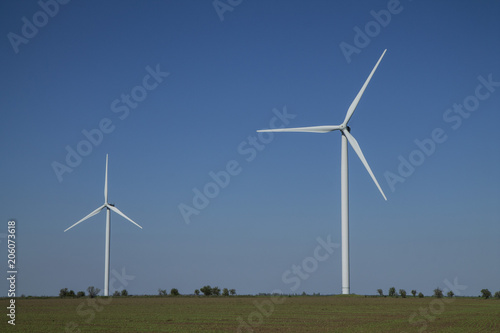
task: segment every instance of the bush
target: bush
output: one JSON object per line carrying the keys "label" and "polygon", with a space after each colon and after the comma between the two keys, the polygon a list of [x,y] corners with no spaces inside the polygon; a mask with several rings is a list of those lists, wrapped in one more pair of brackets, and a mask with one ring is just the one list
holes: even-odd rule
{"label": "bush", "polygon": [[406,291],[404,289],[400,289],[399,291],[399,295],[400,294],[402,298],[406,298]]}
{"label": "bush", "polygon": [[[229,291],[231,295],[235,295],[236,293],[235,289],[230,289]],[[500,293],[499,291],[498,293]]]}
{"label": "bush", "polygon": [[419,298],[423,298],[424,296],[422,292],[419,292],[418,296]]}
{"label": "bush", "polygon": [[440,288],[436,288],[434,291],[434,296],[438,298],[442,298],[443,296],[443,292]]}
{"label": "bush", "polygon": [[481,290],[482,296],[483,298],[487,299],[492,296],[491,292],[487,289],[483,289]]}
{"label": "bush", "polygon": [[454,294],[453,291],[450,290],[447,294],[448,297],[451,298],[455,295]]}
{"label": "bush", "polygon": [[112,296],[115,297],[119,297],[121,295],[119,291],[117,290],[115,291],[114,292]]}
{"label": "bush", "polygon": [[377,289],[378,294],[381,296],[383,296],[383,290],[381,289]]}
{"label": "bush", "polygon": [[224,288],[222,292],[222,295],[225,296],[229,296],[229,290],[226,288]]}
{"label": "bush", "polygon": [[220,289],[216,286],[212,288],[212,294],[216,296],[219,296],[220,294]]}
{"label": "bush", "polygon": [[415,297],[417,292],[415,291],[417,290],[412,290],[411,292],[413,296],[414,297]]}
{"label": "bush", "polygon": [[200,287],[200,291],[206,296],[208,296],[212,295],[212,287],[211,289],[210,285],[206,285],[208,286],[205,286],[201,288]]}
{"label": "bush", "polygon": [[196,289],[194,292],[196,296],[199,296],[200,292],[200,290]]}
{"label": "bush", "polygon": [[170,292],[171,295],[174,296],[178,296],[180,295],[178,289],[174,288],[172,288]]}
{"label": "bush", "polygon": [[121,296],[128,296],[128,291],[125,289],[124,288],[121,292]]}
{"label": "bush", "polygon": [[158,292],[159,296],[166,296],[167,294],[166,290],[164,289],[158,289]]}
{"label": "bush", "polygon": [[85,296],[85,292],[83,291],[78,291],[76,295],[76,297],[84,297]]}
{"label": "bush", "polygon": [[500,299],[500,291],[496,291],[498,292],[495,292],[494,297]]}
{"label": "bush", "polygon": [[389,291],[388,295],[392,297],[393,296],[395,296],[396,292],[395,287],[391,287],[389,290]]}
{"label": "bush", "polygon": [[69,288],[64,288],[60,290],[59,297],[67,297],[69,292],[68,289]]}
{"label": "bush", "polygon": [[99,288],[95,288],[94,286],[89,286],[87,289],[88,295],[92,298],[93,298],[99,294],[100,290]]}

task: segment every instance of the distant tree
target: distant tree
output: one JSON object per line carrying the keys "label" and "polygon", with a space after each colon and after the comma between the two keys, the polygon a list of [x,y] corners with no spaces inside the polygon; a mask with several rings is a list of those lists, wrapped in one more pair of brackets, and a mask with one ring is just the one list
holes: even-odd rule
{"label": "distant tree", "polygon": [[170,292],[171,295],[174,296],[179,296],[180,294],[178,290],[179,289],[173,288],[172,288]]}
{"label": "distant tree", "polygon": [[434,296],[438,298],[442,298],[443,296],[443,292],[440,288],[436,288],[434,291]]}
{"label": "distant tree", "polygon": [[414,298],[416,296],[417,292],[416,290],[412,290],[411,292]]}
{"label": "distant tree", "polygon": [[230,289],[229,291],[231,295],[235,295],[236,293],[235,289]]}
{"label": "distant tree", "polygon": [[71,297],[75,297],[75,292],[72,290],[71,289],[68,293],[68,296]]}
{"label": "distant tree", "polygon": [[424,296],[422,292],[419,292],[418,296],[419,298],[423,298]]}
{"label": "distant tree", "polygon": [[194,292],[196,296],[199,296],[200,292],[200,290],[196,289]]}
{"label": "distant tree", "polygon": [[496,291],[498,292],[495,292],[494,297],[500,299],[500,291]]}
{"label": "distant tree", "polygon": [[451,298],[455,295],[454,294],[453,291],[450,290],[447,294],[448,297]]}
{"label": "distant tree", "polygon": [[114,297],[118,297],[122,295],[121,294],[120,291],[116,290],[115,290],[112,296]]}
{"label": "distant tree", "polygon": [[487,299],[492,296],[491,292],[487,289],[483,289],[481,290],[482,296],[483,298]]}
{"label": "distant tree", "polygon": [[64,297],[68,296],[69,290],[68,292],[68,288],[63,288],[62,290],[61,288],[59,295],[60,297]]}
{"label": "distant tree", "polygon": [[377,289],[378,294],[381,296],[383,296],[383,290],[381,289]]}
{"label": "distant tree", "polygon": [[128,291],[125,289],[124,288],[121,292],[121,296],[128,296]]}
{"label": "distant tree", "polygon": [[389,288],[389,290],[388,295],[392,297],[395,296],[396,292],[395,287],[393,287]]}
{"label": "distant tree", "polygon": [[87,292],[90,297],[93,298],[99,294],[100,290],[99,288],[95,288],[94,286],[90,286],[87,288]]}
{"label": "distant tree", "polygon": [[222,295],[223,296],[229,296],[229,290],[227,288],[223,288]]}
{"label": "distant tree", "polygon": [[205,286],[201,288],[200,287],[200,291],[206,296],[208,296],[212,295],[212,287],[211,289],[210,285],[206,285],[208,286]]}
{"label": "distant tree", "polygon": [[167,293],[166,289],[158,289],[158,292],[159,296],[166,296],[167,294]]}
{"label": "distant tree", "polygon": [[76,297],[84,297],[85,296],[85,292],[83,291],[78,291],[76,295]]}
{"label": "distant tree", "polygon": [[216,296],[219,296],[220,294],[220,288],[216,286],[212,288],[212,294]]}
{"label": "distant tree", "polygon": [[399,291],[399,295],[400,294],[402,298],[406,298],[406,291],[404,289],[400,289]]}

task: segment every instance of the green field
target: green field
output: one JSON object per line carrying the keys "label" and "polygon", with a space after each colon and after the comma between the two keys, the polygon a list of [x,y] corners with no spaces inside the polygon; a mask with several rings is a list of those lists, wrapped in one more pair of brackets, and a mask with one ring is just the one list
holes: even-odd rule
{"label": "green field", "polygon": [[[500,300],[494,299],[465,298],[439,299],[429,297],[423,298],[394,298],[354,296],[315,296],[279,297],[273,299],[264,296],[196,297],[178,296],[180,297],[126,297],[104,298],[29,298],[16,300],[16,323],[15,327],[7,323],[8,317],[4,314],[4,322],[0,327],[2,332],[238,332],[421,332],[500,332]],[[8,305],[8,299],[2,299],[2,304]]]}

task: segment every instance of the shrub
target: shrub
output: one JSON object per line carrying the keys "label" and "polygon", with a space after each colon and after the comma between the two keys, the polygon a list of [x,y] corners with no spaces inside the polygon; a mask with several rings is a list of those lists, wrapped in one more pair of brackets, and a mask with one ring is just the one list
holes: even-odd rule
{"label": "shrub", "polygon": [[383,290],[381,289],[377,289],[378,294],[381,296],[383,296]]}
{"label": "shrub", "polygon": [[450,290],[447,294],[448,297],[451,298],[455,295],[454,294],[453,291]]}
{"label": "shrub", "polygon": [[60,297],[64,297],[68,296],[69,290],[68,292],[68,288],[63,288],[62,290],[61,288],[59,295]]}
{"label": "shrub", "polygon": [[158,289],[158,292],[159,296],[166,296],[167,294],[167,293],[166,289]]}
{"label": "shrub", "polygon": [[399,291],[399,295],[400,294],[402,298],[406,298],[406,291],[404,289],[400,289]]}
{"label": "shrub", "polygon": [[171,295],[174,296],[178,296],[180,295],[178,289],[174,288],[172,288],[170,292]]}
{"label": "shrub", "polygon": [[496,291],[498,292],[495,292],[494,297],[500,299],[500,291]]}
{"label": "shrub", "polygon": [[115,291],[114,292],[112,296],[115,297],[119,297],[121,295],[119,291],[117,290]]}
{"label": "shrub", "polygon": [[416,290],[412,290],[411,292],[414,298],[416,296],[417,292]]}
{"label": "shrub", "polygon": [[226,288],[224,288],[222,292],[222,295],[225,296],[229,296],[229,290]]}
{"label": "shrub", "polygon": [[100,290],[99,288],[95,288],[94,286],[89,286],[87,289],[88,295],[92,298],[93,298],[99,294]]}
{"label": "shrub", "polygon": [[212,287],[211,289],[210,285],[206,285],[208,286],[205,286],[201,288],[200,287],[200,291],[206,296],[208,296],[212,295]]}
{"label": "shrub", "polygon": [[419,298],[423,298],[424,296],[422,292],[419,292],[418,296]]}
{"label": "shrub", "polygon": [[392,297],[393,296],[395,296],[396,292],[395,287],[391,287],[389,290],[389,291],[388,295]]}
{"label": "shrub", "polygon": [[487,299],[492,296],[491,292],[487,289],[483,289],[481,290],[482,296],[483,298]]}
{"label": "shrub", "polygon": [[434,296],[438,298],[442,298],[443,296],[443,292],[440,288],[436,288],[434,291]]}
{"label": "shrub", "polygon": [[76,297],[84,297],[85,296],[85,292],[83,291],[78,291],[76,295]]}
{"label": "shrub", "polygon": [[121,292],[121,296],[128,296],[128,291],[125,289],[124,288]]}
{"label": "shrub", "polygon": [[196,296],[199,296],[200,292],[200,290],[196,289],[194,292]]}
{"label": "shrub", "polygon": [[234,296],[236,293],[235,289],[231,289],[229,290],[230,294]]}
{"label": "shrub", "polygon": [[212,294],[216,296],[219,296],[220,294],[220,289],[216,286],[212,288]]}

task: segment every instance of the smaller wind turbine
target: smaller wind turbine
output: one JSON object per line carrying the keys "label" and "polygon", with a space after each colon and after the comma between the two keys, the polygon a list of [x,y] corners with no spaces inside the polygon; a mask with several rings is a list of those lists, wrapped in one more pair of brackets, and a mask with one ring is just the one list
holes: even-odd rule
{"label": "smaller wind turbine", "polygon": [[97,214],[106,207],[106,234],[105,257],[105,275],[104,296],[109,296],[109,279],[110,257],[110,212],[111,210],[120,215],[134,224],[138,227],[142,229],[142,227],[128,217],[112,204],[108,203],[108,155],[106,155],[106,168],[105,175],[104,198],[104,204],[80,220],[65,230],[63,231],[65,232],[82,222]]}

